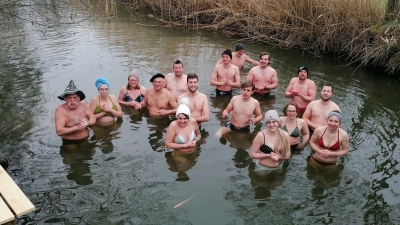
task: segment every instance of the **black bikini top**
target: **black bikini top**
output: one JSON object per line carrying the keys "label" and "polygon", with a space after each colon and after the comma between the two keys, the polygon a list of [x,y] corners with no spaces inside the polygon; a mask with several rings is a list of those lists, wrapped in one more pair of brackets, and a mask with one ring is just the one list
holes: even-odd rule
{"label": "black bikini top", "polygon": [[264,153],[267,154],[271,154],[269,153],[274,152],[272,148],[267,145],[265,145],[265,136],[263,132],[261,130],[262,135],[263,133],[264,140],[263,138],[263,143],[260,148],[259,150]]}

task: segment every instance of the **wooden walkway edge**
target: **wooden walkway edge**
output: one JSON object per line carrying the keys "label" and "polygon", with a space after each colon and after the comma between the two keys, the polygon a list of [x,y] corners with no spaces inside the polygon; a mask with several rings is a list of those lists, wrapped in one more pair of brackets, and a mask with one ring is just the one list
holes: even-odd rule
{"label": "wooden walkway edge", "polygon": [[3,224],[13,220],[17,217],[21,216],[35,210],[34,206],[22,191],[7,173],[0,165],[0,224]]}

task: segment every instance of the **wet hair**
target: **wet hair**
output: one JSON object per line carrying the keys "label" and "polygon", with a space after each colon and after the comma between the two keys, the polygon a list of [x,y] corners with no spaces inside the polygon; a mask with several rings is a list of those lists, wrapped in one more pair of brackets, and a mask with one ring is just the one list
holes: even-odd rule
{"label": "wet hair", "polygon": [[187,82],[189,82],[189,79],[196,79],[198,82],[198,78],[197,74],[193,73],[188,73],[187,76]]}
{"label": "wet hair", "polygon": [[287,116],[287,112],[286,112],[288,107],[291,105],[293,105],[295,107],[296,113],[300,112],[298,110],[298,105],[295,103],[291,103],[293,102],[289,103],[283,108],[283,112],[285,116]]}
{"label": "wet hair", "polygon": [[255,86],[253,82],[247,80],[245,81],[241,84],[241,89],[251,87],[253,91],[254,89],[255,91]]}
{"label": "wet hair", "polygon": [[175,65],[180,64],[182,65],[182,69],[183,67],[183,63],[179,60],[175,60],[177,61],[174,61],[173,65],[173,69]]}
{"label": "wet hair", "polygon": [[270,53],[266,52],[262,52],[259,56],[259,59],[263,58],[261,57],[267,55],[269,60],[268,66],[269,65],[271,60],[271,56]]}
{"label": "wet hair", "polygon": [[331,91],[333,94],[334,87],[330,84],[323,84],[322,89],[321,87],[321,92],[323,88],[326,87],[331,87]]}

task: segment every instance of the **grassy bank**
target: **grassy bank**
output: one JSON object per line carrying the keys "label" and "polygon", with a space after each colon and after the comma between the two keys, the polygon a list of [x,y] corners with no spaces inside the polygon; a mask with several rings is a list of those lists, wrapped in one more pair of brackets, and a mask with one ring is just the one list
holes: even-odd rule
{"label": "grassy bank", "polygon": [[352,63],[362,66],[373,66],[384,67],[386,71],[393,74],[398,73],[400,66],[400,44],[396,42],[400,34],[399,15],[390,16],[391,21],[385,20],[385,14],[386,0],[348,0],[344,1],[328,0],[232,0],[221,2],[213,0],[124,0],[129,6],[131,11],[138,9],[144,9],[151,10],[156,17],[162,21],[171,25],[179,25],[187,29],[211,29],[218,30],[231,34],[239,35],[248,41],[261,42],[285,48],[299,48],[304,49],[318,56],[324,52],[332,52],[341,57],[345,57]]}

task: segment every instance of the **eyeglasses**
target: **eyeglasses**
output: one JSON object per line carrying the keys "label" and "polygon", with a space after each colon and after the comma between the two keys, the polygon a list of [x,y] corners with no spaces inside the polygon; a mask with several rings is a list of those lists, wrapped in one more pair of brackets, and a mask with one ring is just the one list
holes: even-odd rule
{"label": "eyeglasses", "polygon": [[129,81],[133,81],[138,82],[138,80],[136,79],[129,79]]}

